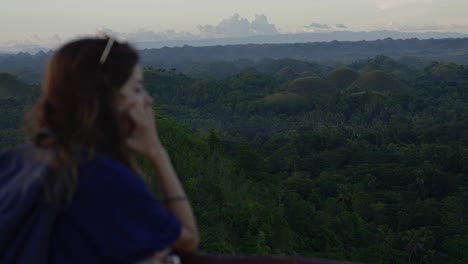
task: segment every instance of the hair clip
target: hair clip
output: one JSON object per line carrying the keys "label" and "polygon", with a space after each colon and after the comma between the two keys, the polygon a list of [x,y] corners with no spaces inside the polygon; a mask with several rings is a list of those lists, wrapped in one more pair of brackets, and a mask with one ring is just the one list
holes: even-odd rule
{"label": "hair clip", "polygon": [[115,41],[115,39],[111,37],[110,36],[106,45],[105,49],[104,49],[99,61],[101,65],[105,63],[108,57],[112,47]]}

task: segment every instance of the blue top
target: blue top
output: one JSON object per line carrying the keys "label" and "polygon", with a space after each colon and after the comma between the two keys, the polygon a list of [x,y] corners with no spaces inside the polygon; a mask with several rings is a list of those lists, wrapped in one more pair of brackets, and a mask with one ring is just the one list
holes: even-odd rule
{"label": "blue top", "polygon": [[[142,179],[121,163],[103,155],[97,155],[94,159],[80,166],[78,186],[72,202],[64,211],[54,212],[43,202],[41,184],[30,184],[25,187],[24,181],[27,170],[23,170],[32,162],[14,162],[0,156],[0,226],[12,226],[10,234],[0,231],[0,263],[4,263],[2,257],[2,249],[15,259],[11,252],[21,252],[21,257],[17,254],[16,259],[21,258],[20,263],[39,263],[34,261],[30,262],[34,256],[46,254],[37,250],[48,247],[46,263],[135,263],[149,257],[154,253],[170,247],[180,236],[181,226],[179,221],[156,201]],[[14,198],[10,198],[10,205],[3,202],[9,196]],[[17,164],[12,168],[4,170],[11,163]],[[23,197],[22,204],[18,204],[18,196]],[[15,172],[6,177],[5,171]],[[20,184],[3,184],[15,181]],[[29,247],[34,253],[27,252]],[[11,240],[4,239],[9,235]],[[21,210],[23,214],[16,212]]]}

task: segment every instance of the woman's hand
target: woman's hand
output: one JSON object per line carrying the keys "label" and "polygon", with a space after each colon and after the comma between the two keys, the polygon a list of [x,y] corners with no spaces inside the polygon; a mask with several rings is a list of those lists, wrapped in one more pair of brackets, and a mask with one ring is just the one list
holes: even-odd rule
{"label": "woman's hand", "polygon": [[136,104],[130,105],[124,113],[132,124],[132,129],[129,134],[126,140],[126,144],[129,149],[135,152],[149,157],[163,148],[158,136],[155,121],[154,113],[152,107],[152,103],[146,103],[142,104]]}
{"label": "woman's hand", "polygon": [[154,254],[152,256],[145,260],[137,263],[138,264],[163,264],[165,263],[165,259],[168,255],[170,251],[168,250],[170,249],[167,249],[162,251]]}

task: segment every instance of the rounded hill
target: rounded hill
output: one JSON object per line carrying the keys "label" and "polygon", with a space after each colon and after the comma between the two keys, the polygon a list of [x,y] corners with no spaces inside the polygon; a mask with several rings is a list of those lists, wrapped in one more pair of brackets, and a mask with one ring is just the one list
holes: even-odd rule
{"label": "rounded hill", "polygon": [[377,55],[374,59],[370,60],[364,67],[359,70],[363,73],[367,72],[378,71],[390,72],[398,70],[401,70],[406,71],[408,67],[407,66],[396,61],[389,57],[381,55]]}
{"label": "rounded hill", "polygon": [[11,98],[18,97],[27,96],[30,91],[30,90],[27,85],[22,82],[15,76],[11,74],[7,73],[0,73],[0,98]]}
{"label": "rounded hill", "polygon": [[409,88],[405,84],[401,82],[394,77],[382,71],[372,71],[364,74],[350,85],[347,89],[347,91],[352,92],[361,92],[366,91],[382,93],[387,93],[404,92]]}
{"label": "rounded hill", "polygon": [[286,113],[295,113],[305,109],[309,106],[309,100],[302,96],[294,93],[288,92],[282,92],[278,93],[272,94],[260,100],[260,104],[263,109],[268,111]]}
{"label": "rounded hill", "polygon": [[319,75],[311,71],[303,71],[305,72],[301,72],[299,75],[299,77],[319,77]]}
{"label": "rounded hill", "polygon": [[343,68],[339,68],[327,75],[326,79],[337,88],[341,90],[347,87],[359,78],[359,73],[356,71],[350,68],[346,67],[341,67]]}
{"label": "rounded hill", "polygon": [[320,96],[327,95],[331,93],[336,92],[336,89],[326,80],[322,78],[318,77],[303,77],[298,79],[294,80],[289,84],[287,88],[287,92],[295,93],[305,97],[312,98],[316,96]]}
{"label": "rounded hill", "polygon": [[430,69],[430,73],[433,77],[435,79],[439,81],[448,82],[455,82],[460,79],[463,73],[460,66],[457,65],[453,63],[442,63],[436,65]]}
{"label": "rounded hill", "polygon": [[297,78],[298,75],[291,67],[287,66],[278,71],[277,73],[279,77],[287,80],[291,80]]}

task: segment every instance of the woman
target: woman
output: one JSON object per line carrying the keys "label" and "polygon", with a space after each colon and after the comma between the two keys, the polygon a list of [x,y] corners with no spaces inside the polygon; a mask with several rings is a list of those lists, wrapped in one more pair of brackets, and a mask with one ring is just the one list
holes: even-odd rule
{"label": "woman", "polygon": [[[134,263],[147,259],[159,261],[169,249],[184,252],[196,251],[199,241],[197,228],[190,204],[173,168],[168,155],[160,141],[156,130],[151,98],[144,89],[142,69],[138,64],[138,55],[131,46],[110,39],[82,39],[66,44],[56,52],[49,65],[43,89],[43,95],[33,110],[35,135],[30,143],[9,152],[0,157],[0,164],[9,164],[2,168],[4,176],[0,176],[0,198],[4,200],[0,204],[0,224],[16,231],[0,231],[0,256],[9,256],[13,259],[28,261],[26,256],[38,256],[48,263]],[[132,154],[140,154],[149,159],[155,171],[163,203],[156,202],[139,174],[139,169],[132,160]],[[45,201],[28,212],[27,221],[10,220],[26,218],[14,208],[22,208],[43,197]],[[39,184],[25,183],[30,171],[43,172],[37,177]],[[29,163],[47,166],[22,165]],[[31,245],[36,239],[40,245]],[[14,252],[23,247],[20,254]],[[37,253],[29,253],[29,249]]]}

